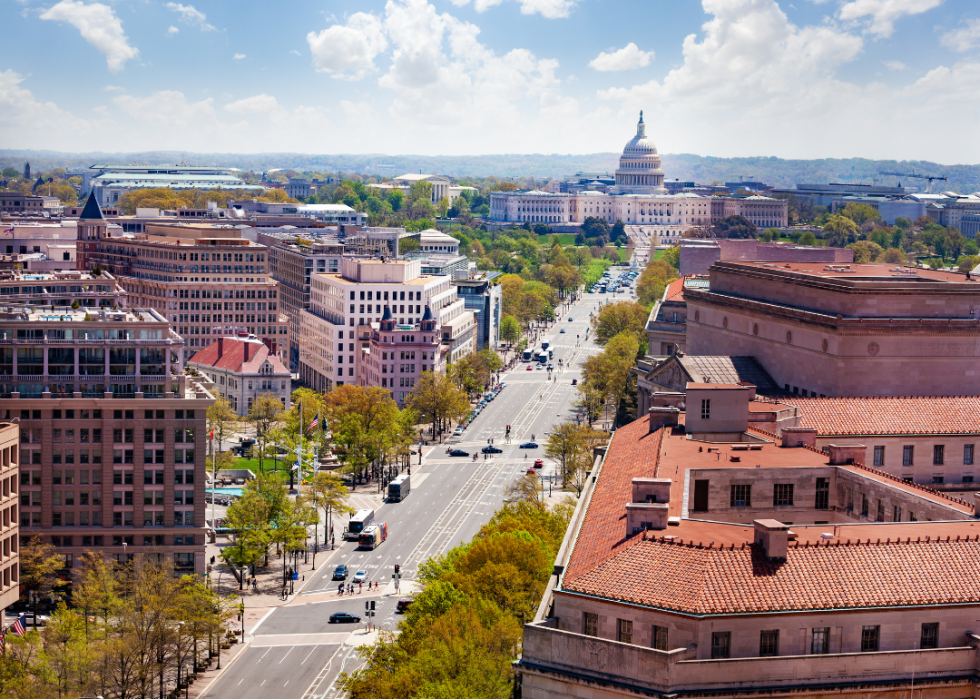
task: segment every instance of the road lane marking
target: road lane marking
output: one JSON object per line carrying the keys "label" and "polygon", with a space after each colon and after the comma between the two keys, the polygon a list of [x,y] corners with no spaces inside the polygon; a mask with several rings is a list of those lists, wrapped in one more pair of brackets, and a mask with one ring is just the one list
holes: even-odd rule
{"label": "road lane marking", "polygon": [[305,664],[305,663],[313,653],[316,649],[316,646],[314,646],[306,657],[301,663],[301,665]]}
{"label": "road lane marking", "polygon": [[291,651],[295,646],[290,646],[289,650],[287,652],[279,662],[280,665],[290,653]]}

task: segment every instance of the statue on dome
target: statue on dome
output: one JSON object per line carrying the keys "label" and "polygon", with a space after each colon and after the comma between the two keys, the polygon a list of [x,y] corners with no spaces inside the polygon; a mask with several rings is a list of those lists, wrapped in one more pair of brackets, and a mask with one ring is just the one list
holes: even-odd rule
{"label": "statue on dome", "polygon": [[640,117],[639,119],[640,123],[643,123],[643,110],[640,110]]}

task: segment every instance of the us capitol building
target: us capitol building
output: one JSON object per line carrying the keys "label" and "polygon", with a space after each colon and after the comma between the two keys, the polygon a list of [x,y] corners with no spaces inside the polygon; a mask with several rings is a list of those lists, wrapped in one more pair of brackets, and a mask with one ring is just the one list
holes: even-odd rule
{"label": "us capitol building", "polygon": [[548,191],[535,190],[508,192],[494,192],[491,196],[490,221],[499,223],[577,225],[589,217],[601,218],[612,224],[619,220],[628,225],[640,225],[661,242],[671,242],[678,239],[690,228],[709,225],[719,219],[734,215],[742,215],[760,228],[787,226],[788,220],[788,205],[786,201],[762,196],[704,196],[693,193],[669,194],[664,186],[664,174],[656,146],[648,136],[641,110],[635,136],[624,147],[615,176],[615,185],[603,191],[560,192],[557,181],[551,184]]}

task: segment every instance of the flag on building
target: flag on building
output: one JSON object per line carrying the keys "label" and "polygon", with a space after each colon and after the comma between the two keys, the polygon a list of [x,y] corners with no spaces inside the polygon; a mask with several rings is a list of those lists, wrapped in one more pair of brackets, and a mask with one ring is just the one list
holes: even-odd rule
{"label": "flag on building", "polygon": [[6,630],[0,628],[0,655],[4,654],[5,650],[6,634]]}
{"label": "flag on building", "polygon": [[7,228],[4,231],[4,235],[13,235],[14,231],[14,229],[12,226]]}
{"label": "flag on building", "polygon": [[26,625],[26,617],[22,615],[16,620],[10,629],[13,633],[19,636],[24,636],[26,632],[25,623]]}
{"label": "flag on building", "polygon": [[209,439],[213,440],[214,436],[214,429],[213,427],[210,433],[209,438]]}

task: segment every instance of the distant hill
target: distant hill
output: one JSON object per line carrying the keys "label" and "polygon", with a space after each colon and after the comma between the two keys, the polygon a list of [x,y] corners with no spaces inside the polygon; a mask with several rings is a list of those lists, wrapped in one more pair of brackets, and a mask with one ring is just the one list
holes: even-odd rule
{"label": "distant hill", "polygon": [[[179,162],[203,165],[215,164],[255,171],[265,171],[280,168],[302,171],[339,172],[386,176],[422,171],[456,177],[474,176],[558,178],[581,172],[611,172],[616,169],[619,153],[601,153],[578,155],[539,154],[510,154],[467,156],[386,155],[382,154],[342,155],[288,153],[249,154],[170,152],[157,151],[129,153],[32,151],[0,149],[0,167],[12,166],[21,170],[25,161],[30,161],[34,171],[47,170],[53,167],[80,168],[96,163],[128,163],[161,164]],[[900,179],[904,186],[926,191],[926,180],[879,175],[880,171],[909,172],[946,176],[950,181],[933,183],[933,191],[953,191],[971,193],[980,190],[980,165],[946,165],[925,161],[908,161],[849,159],[790,160],[772,157],[721,158],[688,154],[662,154],[663,168],[668,179],[693,180],[700,183],[758,180],[780,187],[791,187],[796,183],[844,182],[871,184],[875,178],[881,184],[895,185]]]}

